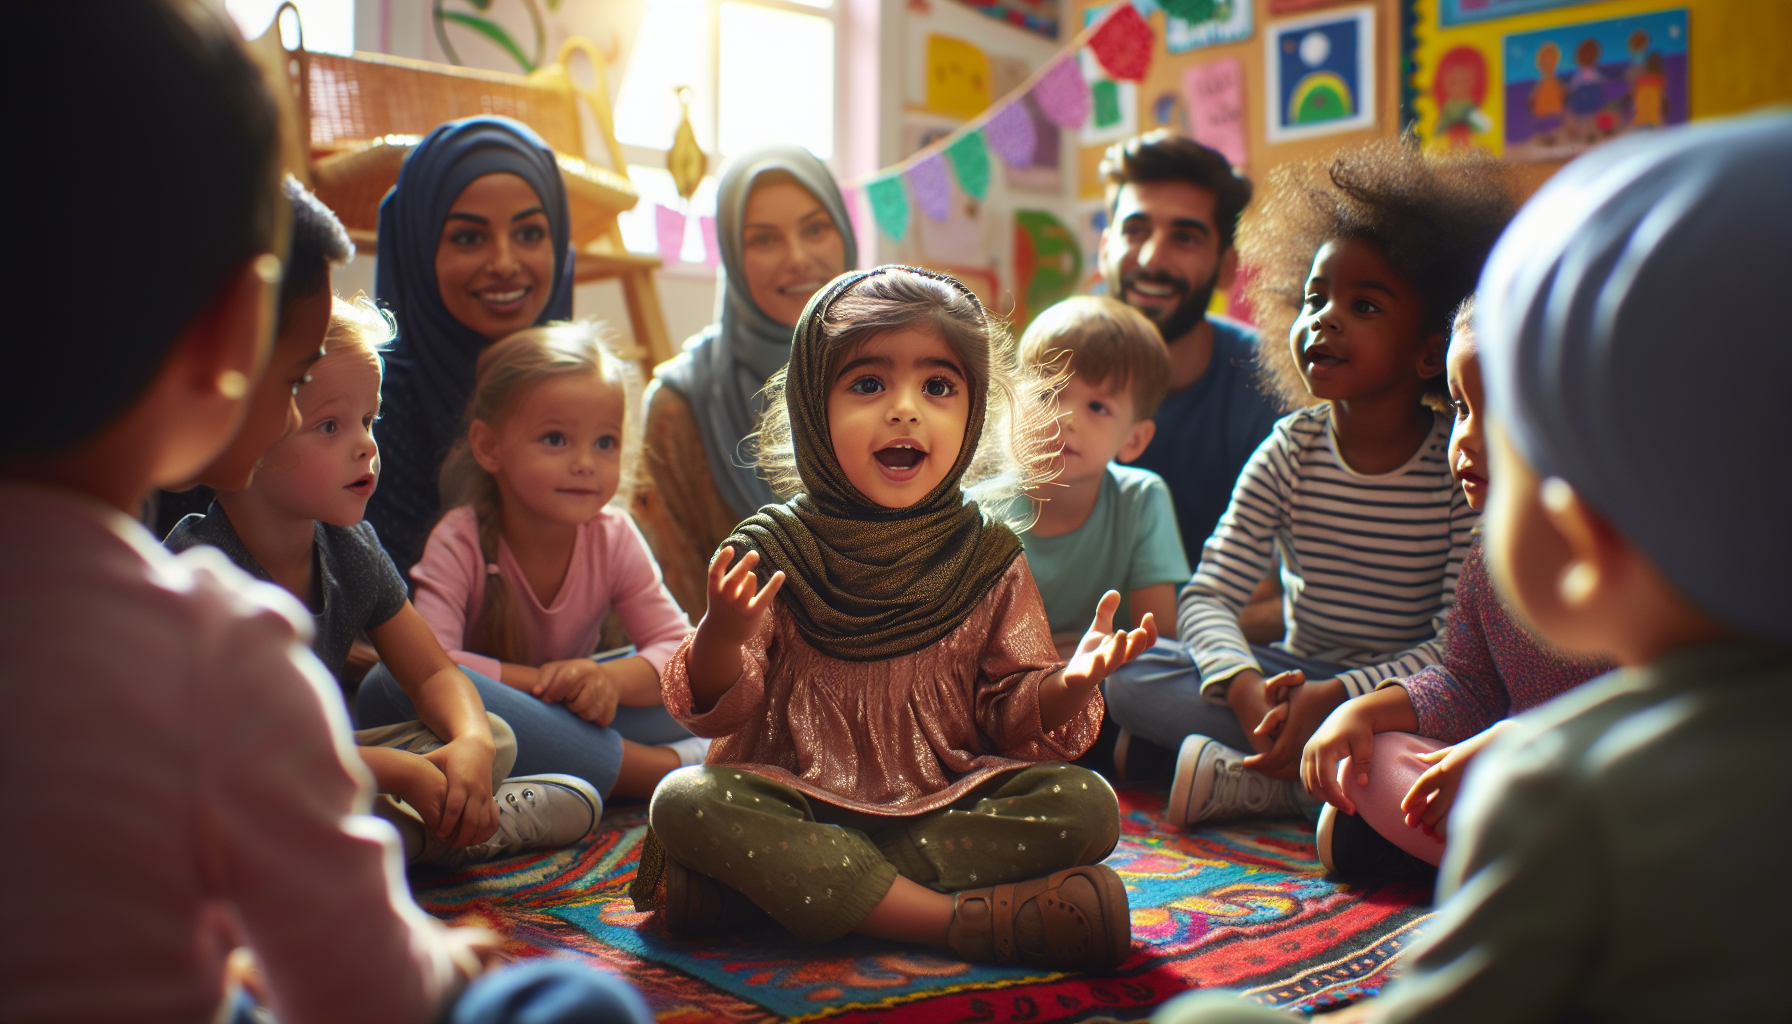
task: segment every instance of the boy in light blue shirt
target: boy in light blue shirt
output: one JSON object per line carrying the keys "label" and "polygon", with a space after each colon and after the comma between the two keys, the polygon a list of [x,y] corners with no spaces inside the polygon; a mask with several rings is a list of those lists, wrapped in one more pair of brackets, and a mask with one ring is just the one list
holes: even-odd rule
{"label": "boy in light blue shirt", "polygon": [[1033,493],[1040,501],[1036,522],[1020,537],[1061,652],[1075,646],[1102,595],[1111,588],[1123,596],[1115,628],[1134,626],[1149,612],[1161,623],[1175,621],[1177,587],[1190,576],[1168,487],[1156,473],[1119,464],[1139,457],[1155,434],[1154,415],[1166,394],[1171,370],[1167,348],[1152,323],[1133,308],[1107,298],[1076,297],[1051,307],[1034,320],[1021,339],[1019,357],[1022,364],[1070,371],[1070,379],[1058,392],[1060,441],[1059,476]]}

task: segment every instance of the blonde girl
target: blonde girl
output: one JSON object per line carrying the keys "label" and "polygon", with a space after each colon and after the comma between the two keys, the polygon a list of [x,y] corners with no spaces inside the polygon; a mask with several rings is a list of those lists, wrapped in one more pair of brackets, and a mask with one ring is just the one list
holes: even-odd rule
{"label": "blonde girl", "polygon": [[[628,357],[609,350],[596,323],[575,323],[524,330],[493,345],[481,355],[463,434],[441,471],[445,514],[428,539],[422,559],[413,570],[417,607],[451,657],[470,674],[488,708],[507,721],[518,735],[517,773],[557,772],[584,778],[603,795],[647,796],[666,772],[701,758],[703,746],[668,717],[659,698],[659,672],[691,626],[667,592],[644,542],[622,508],[639,453],[638,375]],[[401,693],[372,676],[358,699],[364,724],[404,714]],[[603,620],[613,609],[635,644],[633,654],[595,661]]]}
{"label": "blonde girl", "polygon": [[1068,764],[1091,745],[1102,721],[1101,678],[1156,639],[1151,617],[1132,633],[1110,633],[1119,594],[1109,591],[1068,667],[1056,655],[1041,600],[1013,531],[983,514],[978,501],[1030,484],[1048,404],[1016,402],[1011,350],[973,295],[950,278],[908,268],[885,267],[840,276],[812,300],[795,332],[790,365],[775,387],[760,440],[761,468],[788,499],[746,520],[710,563],[707,614],[665,670],[666,706],[694,732],[715,739],[707,764],[668,775],[650,805],[655,844],[644,851],[636,905],[663,905],[670,930],[689,937],[722,927],[750,901],[805,941],[827,941],[852,932],[932,946],[963,959],[1080,969],[1115,967],[1131,949],[1126,896],[1117,875],[1099,864],[1118,837],[1117,801],[1101,777]]}

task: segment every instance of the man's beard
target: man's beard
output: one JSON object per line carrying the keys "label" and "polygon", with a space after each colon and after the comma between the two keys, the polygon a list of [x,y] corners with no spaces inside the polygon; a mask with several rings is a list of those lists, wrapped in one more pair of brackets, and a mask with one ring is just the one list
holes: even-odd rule
{"label": "man's beard", "polygon": [[1120,299],[1132,305],[1128,298],[1135,282],[1143,281],[1154,284],[1171,286],[1183,294],[1182,302],[1157,312],[1134,304],[1133,307],[1153,321],[1166,343],[1173,343],[1197,327],[1206,317],[1218,279],[1218,271],[1202,286],[1193,288],[1187,280],[1164,273],[1150,273],[1139,270],[1123,275]]}

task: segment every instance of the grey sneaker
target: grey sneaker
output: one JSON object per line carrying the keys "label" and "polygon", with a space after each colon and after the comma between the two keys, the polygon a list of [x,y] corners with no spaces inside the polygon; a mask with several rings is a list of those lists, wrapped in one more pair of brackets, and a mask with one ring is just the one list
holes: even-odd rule
{"label": "grey sneaker", "polygon": [[595,788],[582,779],[559,773],[506,778],[494,795],[499,807],[499,830],[487,841],[451,851],[443,862],[451,864],[479,863],[532,850],[562,848],[581,840],[595,828],[602,814],[602,800]]}
{"label": "grey sneaker", "polygon": [[1241,766],[1246,755],[1203,735],[1188,735],[1181,745],[1166,813],[1170,823],[1184,828],[1206,820],[1252,816],[1304,816],[1303,789],[1293,781],[1277,780]]}

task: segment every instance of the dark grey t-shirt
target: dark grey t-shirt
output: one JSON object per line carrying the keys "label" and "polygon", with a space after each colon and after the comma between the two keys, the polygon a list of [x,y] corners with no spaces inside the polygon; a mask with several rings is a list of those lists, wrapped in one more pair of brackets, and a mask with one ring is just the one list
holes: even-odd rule
{"label": "dark grey t-shirt", "polygon": [[[312,648],[321,662],[341,681],[346,658],[356,637],[364,630],[379,627],[399,612],[408,599],[408,589],[384,550],[372,525],[364,521],[348,529],[315,522],[314,563],[315,618],[316,632]],[[223,509],[214,502],[205,514],[189,514],[166,537],[165,546],[176,552],[203,545],[218,548],[238,566],[260,580],[274,582],[243,545]]]}

